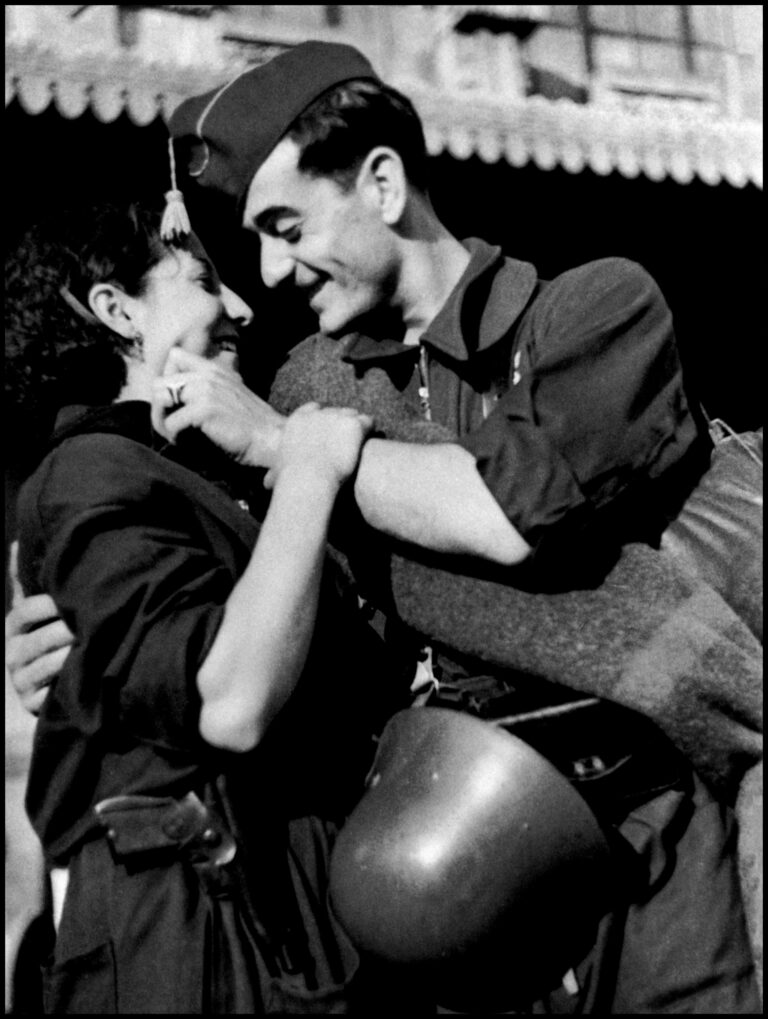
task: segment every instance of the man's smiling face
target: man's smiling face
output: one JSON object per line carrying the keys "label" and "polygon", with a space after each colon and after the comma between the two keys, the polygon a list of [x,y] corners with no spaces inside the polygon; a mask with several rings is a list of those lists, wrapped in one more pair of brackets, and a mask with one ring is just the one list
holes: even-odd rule
{"label": "man's smiling face", "polygon": [[347,192],[332,178],[309,176],[298,169],[299,147],[288,137],[279,143],[256,173],[248,192],[243,219],[244,228],[259,232],[261,244],[261,274],[266,285],[272,288],[287,282],[299,289],[319,319],[320,328],[327,334],[338,336],[348,331],[357,320],[374,310],[388,305],[396,285],[398,259],[394,233],[382,222],[374,184],[359,179]]}

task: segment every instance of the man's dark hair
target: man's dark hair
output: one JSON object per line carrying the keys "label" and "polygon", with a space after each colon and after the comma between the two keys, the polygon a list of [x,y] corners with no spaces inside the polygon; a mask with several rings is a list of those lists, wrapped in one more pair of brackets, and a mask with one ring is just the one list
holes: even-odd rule
{"label": "man's dark hair", "polygon": [[104,325],[88,320],[74,309],[60,293],[63,286],[87,310],[90,287],[97,283],[113,283],[133,297],[143,294],[149,271],[164,258],[170,248],[160,239],[161,209],[133,204],[64,211],[31,229],[5,263],[6,406],[18,441],[25,446],[19,461],[36,458],[49,433],[59,409],[69,404],[100,405],[114,401],[126,379],[124,356],[137,342],[119,336]]}
{"label": "man's dark hair", "polygon": [[372,149],[381,145],[390,147],[400,155],[409,182],[422,193],[427,193],[427,152],[421,121],[412,104],[406,97],[390,87],[376,81],[360,79],[346,82],[319,96],[297,119],[286,134],[298,145],[301,152],[297,168],[310,175],[331,177],[345,190],[351,188],[361,164]]}

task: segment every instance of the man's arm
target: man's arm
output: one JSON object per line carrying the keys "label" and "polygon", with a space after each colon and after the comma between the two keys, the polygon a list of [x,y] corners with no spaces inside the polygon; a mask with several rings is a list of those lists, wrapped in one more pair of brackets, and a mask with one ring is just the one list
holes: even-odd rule
{"label": "man's arm", "polygon": [[363,516],[368,524],[388,535],[435,551],[475,556],[505,565],[520,563],[532,549],[507,518],[478,473],[474,457],[459,445],[451,443],[423,445],[371,438],[364,448],[355,483],[356,500]]}
{"label": "man's arm", "polygon": [[566,271],[544,287],[521,322],[510,382],[484,421],[458,441],[476,459],[478,470],[504,512],[537,551],[573,546],[584,555],[599,548],[607,536],[603,522],[611,513],[613,533],[657,542],[659,527],[689,473],[704,462],[710,443],[688,401],[669,307],[653,278],[638,264],[619,258],[606,258]]}
{"label": "man's arm", "polygon": [[[361,511],[368,524],[391,536],[436,551],[473,556],[506,565],[518,563],[528,555],[530,547],[507,518],[476,470],[474,456],[452,442],[426,444],[375,439],[364,446],[354,491]],[[172,440],[185,428],[196,427],[242,463],[270,468],[284,418],[247,389],[237,374],[176,347],[168,358],[168,375],[155,383],[155,424]],[[183,384],[183,407],[163,416],[173,406],[167,384],[177,388]]]}

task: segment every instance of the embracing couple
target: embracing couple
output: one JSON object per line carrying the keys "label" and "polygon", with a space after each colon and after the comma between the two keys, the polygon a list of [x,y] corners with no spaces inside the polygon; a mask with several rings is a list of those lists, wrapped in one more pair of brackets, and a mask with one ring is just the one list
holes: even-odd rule
{"label": "embracing couple", "polygon": [[[720,462],[702,414],[685,389],[669,309],[651,277],[633,262],[605,258],[549,280],[485,242],[453,238],[431,208],[423,131],[410,101],[381,82],[365,58],[351,47],[307,42],[178,108],[170,124],[175,157],[194,187],[227,196],[233,219],[221,228],[259,233],[261,277],[269,287],[295,288],[318,317],[320,331],[295,348],[263,402],[241,381],[234,356],[238,331],[259,314],[224,285],[172,190],[166,208],[105,207],[32,233],[6,269],[7,359],[19,411],[52,431],[19,503],[19,578],[27,596],[8,617],[7,661],[24,703],[39,713],[26,804],[50,869],[54,937],[43,980],[47,1012],[233,1014],[462,1009],[576,1013],[759,1013],[759,998],[739,883],[734,812],[743,775],[761,761],[760,648],[752,602],[687,538],[686,511]],[[603,910],[574,920],[535,979],[509,962],[492,992],[467,973],[460,990],[442,974],[378,954],[360,941],[328,893],[332,846],[363,798],[376,747],[399,710],[430,712],[445,707],[548,724],[516,731],[565,776],[610,846],[617,879]],[[489,944],[506,903],[495,901],[488,913]],[[459,942],[445,951],[460,969]],[[363,902],[376,924],[377,902]]]}

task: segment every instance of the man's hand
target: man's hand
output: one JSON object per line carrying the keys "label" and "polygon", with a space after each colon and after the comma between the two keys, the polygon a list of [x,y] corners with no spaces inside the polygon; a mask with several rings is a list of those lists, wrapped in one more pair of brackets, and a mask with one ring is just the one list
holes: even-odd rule
{"label": "man's hand", "polygon": [[251,466],[272,468],[280,441],[285,419],[244,385],[239,375],[233,368],[175,347],[169,353],[163,376],[155,380],[152,410],[153,426],[157,432],[172,441],[186,428],[197,427],[213,442],[241,463]]}
{"label": "man's hand", "polygon": [[11,547],[9,571],[13,589],[13,606],[5,621],[6,658],[5,663],[13,685],[25,709],[35,715],[39,713],[48,691],[48,686],[60,671],[69,653],[74,637],[60,617],[53,601],[48,595],[25,596],[18,579],[17,559],[18,546],[15,541]]}

